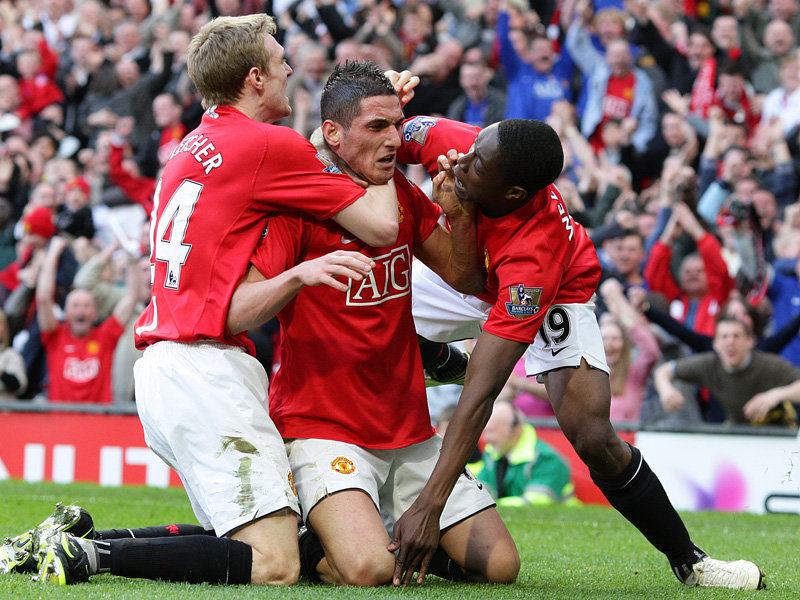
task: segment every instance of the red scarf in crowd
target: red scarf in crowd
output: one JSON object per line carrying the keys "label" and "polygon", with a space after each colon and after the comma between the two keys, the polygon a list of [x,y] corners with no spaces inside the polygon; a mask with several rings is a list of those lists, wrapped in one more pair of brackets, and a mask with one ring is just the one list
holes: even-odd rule
{"label": "red scarf in crowd", "polygon": [[717,63],[715,58],[711,57],[705,61],[699,70],[691,91],[690,108],[690,113],[706,118],[708,109],[714,103],[714,97]]}

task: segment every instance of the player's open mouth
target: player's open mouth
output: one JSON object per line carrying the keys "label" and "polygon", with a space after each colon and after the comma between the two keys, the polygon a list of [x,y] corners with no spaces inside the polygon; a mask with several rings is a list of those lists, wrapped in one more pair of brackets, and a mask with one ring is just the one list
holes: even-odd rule
{"label": "player's open mouth", "polygon": [[395,155],[391,155],[378,159],[378,163],[384,166],[394,166],[395,162]]}

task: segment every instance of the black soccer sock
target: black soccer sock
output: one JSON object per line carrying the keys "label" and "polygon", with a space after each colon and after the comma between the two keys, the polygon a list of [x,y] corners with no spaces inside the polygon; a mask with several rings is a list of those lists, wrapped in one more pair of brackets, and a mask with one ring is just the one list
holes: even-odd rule
{"label": "black soccer sock", "polygon": [[[252,548],[248,544],[228,538],[219,538],[206,535],[191,535],[189,536],[163,537],[146,539],[120,539],[96,542],[100,556],[100,569],[105,561],[110,559],[110,572],[115,575],[134,578],[143,578],[176,582],[223,584],[245,584],[251,582]],[[106,544],[110,553],[105,558],[103,548]]]}
{"label": "black soccer sock", "polygon": [[428,568],[428,573],[451,581],[467,581],[467,577],[461,566],[452,559],[444,550],[440,545],[433,556]]}
{"label": "black soccer sock", "polygon": [[448,381],[456,379],[465,373],[468,361],[468,356],[453,345],[439,342],[434,342],[418,336],[419,345],[423,367],[432,379],[439,381]]}
{"label": "black soccer sock", "polygon": [[100,530],[95,531],[95,539],[106,540],[114,539],[137,538],[135,539],[195,535],[215,535],[214,530],[206,530],[199,525],[187,524],[173,524],[164,526],[149,526],[151,527]]}
{"label": "black soccer sock", "polygon": [[317,567],[324,556],[324,550],[318,537],[314,532],[307,529],[300,534],[298,541],[299,545],[301,575],[304,575],[312,583],[321,583],[322,581],[317,571]]}
{"label": "black soccer sock", "polygon": [[650,543],[667,556],[671,566],[692,564],[703,558],[704,554],[692,543],[685,525],[675,510],[657,476],[653,473],[637,448],[630,446],[632,451],[632,460],[619,475],[612,477],[604,477],[590,470],[591,478],[613,506],[643,534]]}

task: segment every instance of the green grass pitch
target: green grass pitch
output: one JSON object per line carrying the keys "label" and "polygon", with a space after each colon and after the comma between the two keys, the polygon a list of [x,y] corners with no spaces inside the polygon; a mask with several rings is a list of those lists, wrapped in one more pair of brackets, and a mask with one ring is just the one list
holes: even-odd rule
{"label": "green grass pitch", "polygon": [[[800,599],[800,517],[796,515],[756,515],[713,513],[684,514],[684,518],[695,542],[717,558],[749,558],[759,563],[767,574],[768,589],[756,592],[685,588],[674,578],[664,558],[613,510],[602,506],[503,509],[502,515],[518,545],[523,564],[517,584],[507,586],[453,584],[431,576],[424,585],[401,589],[382,588],[376,589],[336,588],[303,584],[275,589],[177,584],[125,579],[108,575],[93,577],[90,583],[61,588],[41,585],[25,575],[0,576],[0,599],[146,599],[153,598],[197,600],[216,599],[338,599],[431,598],[451,600],[470,598],[485,600],[512,598],[555,599],[620,599],[727,598]],[[195,521],[184,493],[179,489],[162,490],[142,487],[104,488],[88,484],[61,485],[49,483],[30,484],[17,481],[4,481],[0,483],[0,536],[13,536],[38,523],[51,512],[56,501],[79,504],[91,511],[98,529]]]}

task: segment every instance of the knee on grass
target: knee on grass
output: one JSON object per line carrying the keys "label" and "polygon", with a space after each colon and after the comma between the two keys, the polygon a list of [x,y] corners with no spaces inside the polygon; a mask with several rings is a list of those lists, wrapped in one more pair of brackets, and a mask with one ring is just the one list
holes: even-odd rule
{"label": "knee on grass", "polygon": [[254,550],[251,574],[251,585],[291,585],[297,582],[300,574],[300,563],[298,557],[281,556],[279,557],[266,557]]}
{"label": "knee on grass", "polygon": [[394,568],[394,555],[385,551],[385,556],[366,555],[350,557],[346,563],[342,565],[337,564],[337,569],[341,578],[340,584],[363,587],[374,587],[389,584],[392,579]]}
{"label": "knee on grass", "polygon": [[510,584],[515,582],[519,573],[521,564],[518,552],[515,545],[509,545],[505,544],[500,548],[495,548],[487,565],[485,575],[487,583],[504,584]]}

